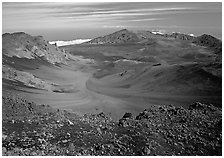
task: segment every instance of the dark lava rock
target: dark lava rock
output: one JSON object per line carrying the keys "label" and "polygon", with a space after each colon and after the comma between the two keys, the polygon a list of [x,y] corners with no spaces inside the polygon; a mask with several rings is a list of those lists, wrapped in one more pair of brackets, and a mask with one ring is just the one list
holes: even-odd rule
{"label": "dark lava rock", "polygon": [[146,119],[148,119],[150,116],[149,110],[148,112],[146,109],[137,116],[136,117],[137,120]]}
{"label": "dark lava rock", "polygon": [[203,156],[218,156],[222,155],[222,114],[221,109],[210,105],[203,104],[198,102],[190,105],[188,109],[172,106],[173,105],[151,106],[140,113],[135,119],[131,113],[125,113],[123,117],[118,122],[114,122],[105,113],[93,114],[88,114],[81,116],[62,110],[53,109],[46,105],[40,106],[21,98],[8,96],[3,98],[3,102],[2,106],[4,114],[2,120],[2,154],[5,156],[66,156],[98,156],[96,155],[113,156],[158,155],[163,156],[167,155],[190,156],[202,155]]}
{"label": "dark lava rock", "polygon": [[105,118],[106,117],[105,113],[102,112],[96,115],[99,117]]}
{"label": "dark lava rock", "polygon": [[120,119],[118,125],[119,126],[124,127],[128,126],[126,119]]}
{"label": "dark lava rock", "polygon": [[121,117],[125,119],[128,118],[132,118],[132,113],[125,113],[123,117]]}
{"label": "dark lava rock", "polygon": [[151,152],[151,150],[146,146],[144,146],[142,150],[142,155],[149,155]]}
{"label": "dark lava rock", "polygon": [[196,103],[191,104],[188,109],[191,110],[195,109],[196,111],[196,109],[199,110],[205,110],[216,111],[219,109],[217,108],[210,104],[210,105],[205,104],[198,102],[194,102]]}
{"label": "dark lava rock", "polygon": [[201,109],[205,108],[205,105],[199,102],[196,102],[194,103],[189,106],[189,110],[197,109]]}

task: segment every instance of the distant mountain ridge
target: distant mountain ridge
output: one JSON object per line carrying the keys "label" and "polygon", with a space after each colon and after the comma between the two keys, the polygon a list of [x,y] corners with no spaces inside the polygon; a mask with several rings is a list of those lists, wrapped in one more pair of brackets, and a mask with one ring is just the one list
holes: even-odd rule
{"label": "distant mountain ridge", "polygon": [[139,43],[147,39],[166,38],[171,38],[181,40],[189,41],[196,44],[213,48],[215,47],[219,49],[222,42],[218,39],[210,35],[205,34],[201,36],[196,37],[194,36],[182,33],[177,33],[177,32],[170,34],[155,34],[154,32],[148,31],[139,31],[135,32],[127,30],[128,29],[125,29],[118,31],[108,35],[102,37],[98,37],[88,42],[84,42],[87,44],[116,44],[135,43]]}

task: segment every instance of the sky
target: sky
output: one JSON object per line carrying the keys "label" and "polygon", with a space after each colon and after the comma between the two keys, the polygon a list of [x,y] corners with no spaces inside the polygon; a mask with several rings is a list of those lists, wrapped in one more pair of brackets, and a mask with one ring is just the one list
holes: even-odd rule
{"label": "sky", "polygon": [[133,3],[125,2],[110,2],[105,3],[101,2],[69,3],[70,2],[65,3],[41,2],[2,2],[2,33],[23,32],[33,35],[43,35],[48,41],[59,40],[65,40],[93,38],[109,34],[122,29],[135,30],[159,30],[165,33],[179,32],[196,35],[209,34],[221,39],[222,33],[222,6],[221,2],[217,2],[213,3],[209,2],[203,2],[197,3],[191,2],[187,3],[169,2],[131,2]]}

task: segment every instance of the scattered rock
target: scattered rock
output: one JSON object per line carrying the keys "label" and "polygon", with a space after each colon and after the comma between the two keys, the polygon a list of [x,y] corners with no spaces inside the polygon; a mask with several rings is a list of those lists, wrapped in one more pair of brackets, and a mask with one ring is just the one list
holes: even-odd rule
{"label": "scattered rock", "polygon": [[2,147],[2,155],[5,156],[7,151],[8,150],[4,147]]}
{"label": "scattered rock", "polygon": [[69,120],[67,120],[69,125],[74,125],[74,123]]}
{"label": "scattered rock", "polygon": [[102,135],[103,134],[100,128],[98,126],[96,129],[99,134]]}
{"label": "scattered rock", "polygon": [[144,146],[142,150],[143,155],[149,155],[151,152],[151,150],[146,146]]}
{"label": "scattered rock", "polygon": [[[131,113],[125,113],[123,117],[118,122],[114,122],[104,113],[100,113],[95,115],[91,114],[87,114],[84,116],[78,116],[65,111],[53,110],[48,106],[39,106],[20,98],[13,98],[7,97],[3,99],[3,107],[8,106],[15,108],[22,106],[32,107],[32,114],[25,109],[20,108],[20,114],[16,116],[16,110],[12,111],[6,111],[2,121],[2,155],[26,156],[30,155],[34,156],[57,156],[92,155],[128,155],[132,156],[137,155],[158,155],[162,156],[167,155],[191,156],[200,155],[222,155],[222,110],[211,105],[207,105],[200,103],[191,104],[188,109],[171,106],[152,106],[139,114],[135,119]],[[206,115],[204,112],[206,109]]]}

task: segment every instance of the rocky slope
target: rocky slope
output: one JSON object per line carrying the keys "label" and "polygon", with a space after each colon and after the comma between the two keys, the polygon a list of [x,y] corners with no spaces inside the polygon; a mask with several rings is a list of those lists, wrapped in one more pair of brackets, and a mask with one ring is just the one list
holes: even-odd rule
{"label": "rocky slope", "polygon": [[13,34],[6,33],[2,35],[2,49],[3,55],[5,55],[11,57],[16,56],[14,57],[22,58],[33,59],[42,57],[49,62],[53,64],[58,63],[66,63],[67,55],[64,51],[60,49],[55,46],[50,44],[46,41],[44,39],[42,36],[32,36],[23,32],[19,32],[15,33],[11,33]]}
{"label": "rocky slope", "polygon": [[110,117],[103,113],[94,115],[90,114],[80,115],[66,111],[56,110],[46,105],[38,105],[17,96],[12,96],[8,95],[2,98],[3,107],[2,154],[10,156],[27,155],[34,156],[38,155],[47,156],[62,155],[66,156],[83,155],[110,155],[114,156],[119,155],[147,155],[151,156],[160,155],[183,155],[187,156],[194,155],[222,155],[222,114],[221,109],[217,108],[212,105],[208,105],[197,103],[190,105],[188,109],[178,108],[171,105],[153,106],[146,109],[138,115],[134,116],[130,113],[126,113],[118,122],[114,122]]}
{"label": "rocky slope", "polygon": [[22,86],[26,86],[30,88],[34,88],[46,90],[51,91],[55,85],[54,83],[46,81],[34,75],[26,70],[33,70],[37,69],[41,66],[52,66],[60,64],[67,64],[69,59],[73,56],[63,50],[54,45],[49,44],[42,36],[32,36],[23,32],[11,33],[13,34],[6,33],[2,35],[2,54],[3,58],[2,63],[3,68],[2,71],[2,77],[5,83],[10,85],[11,83]]}

